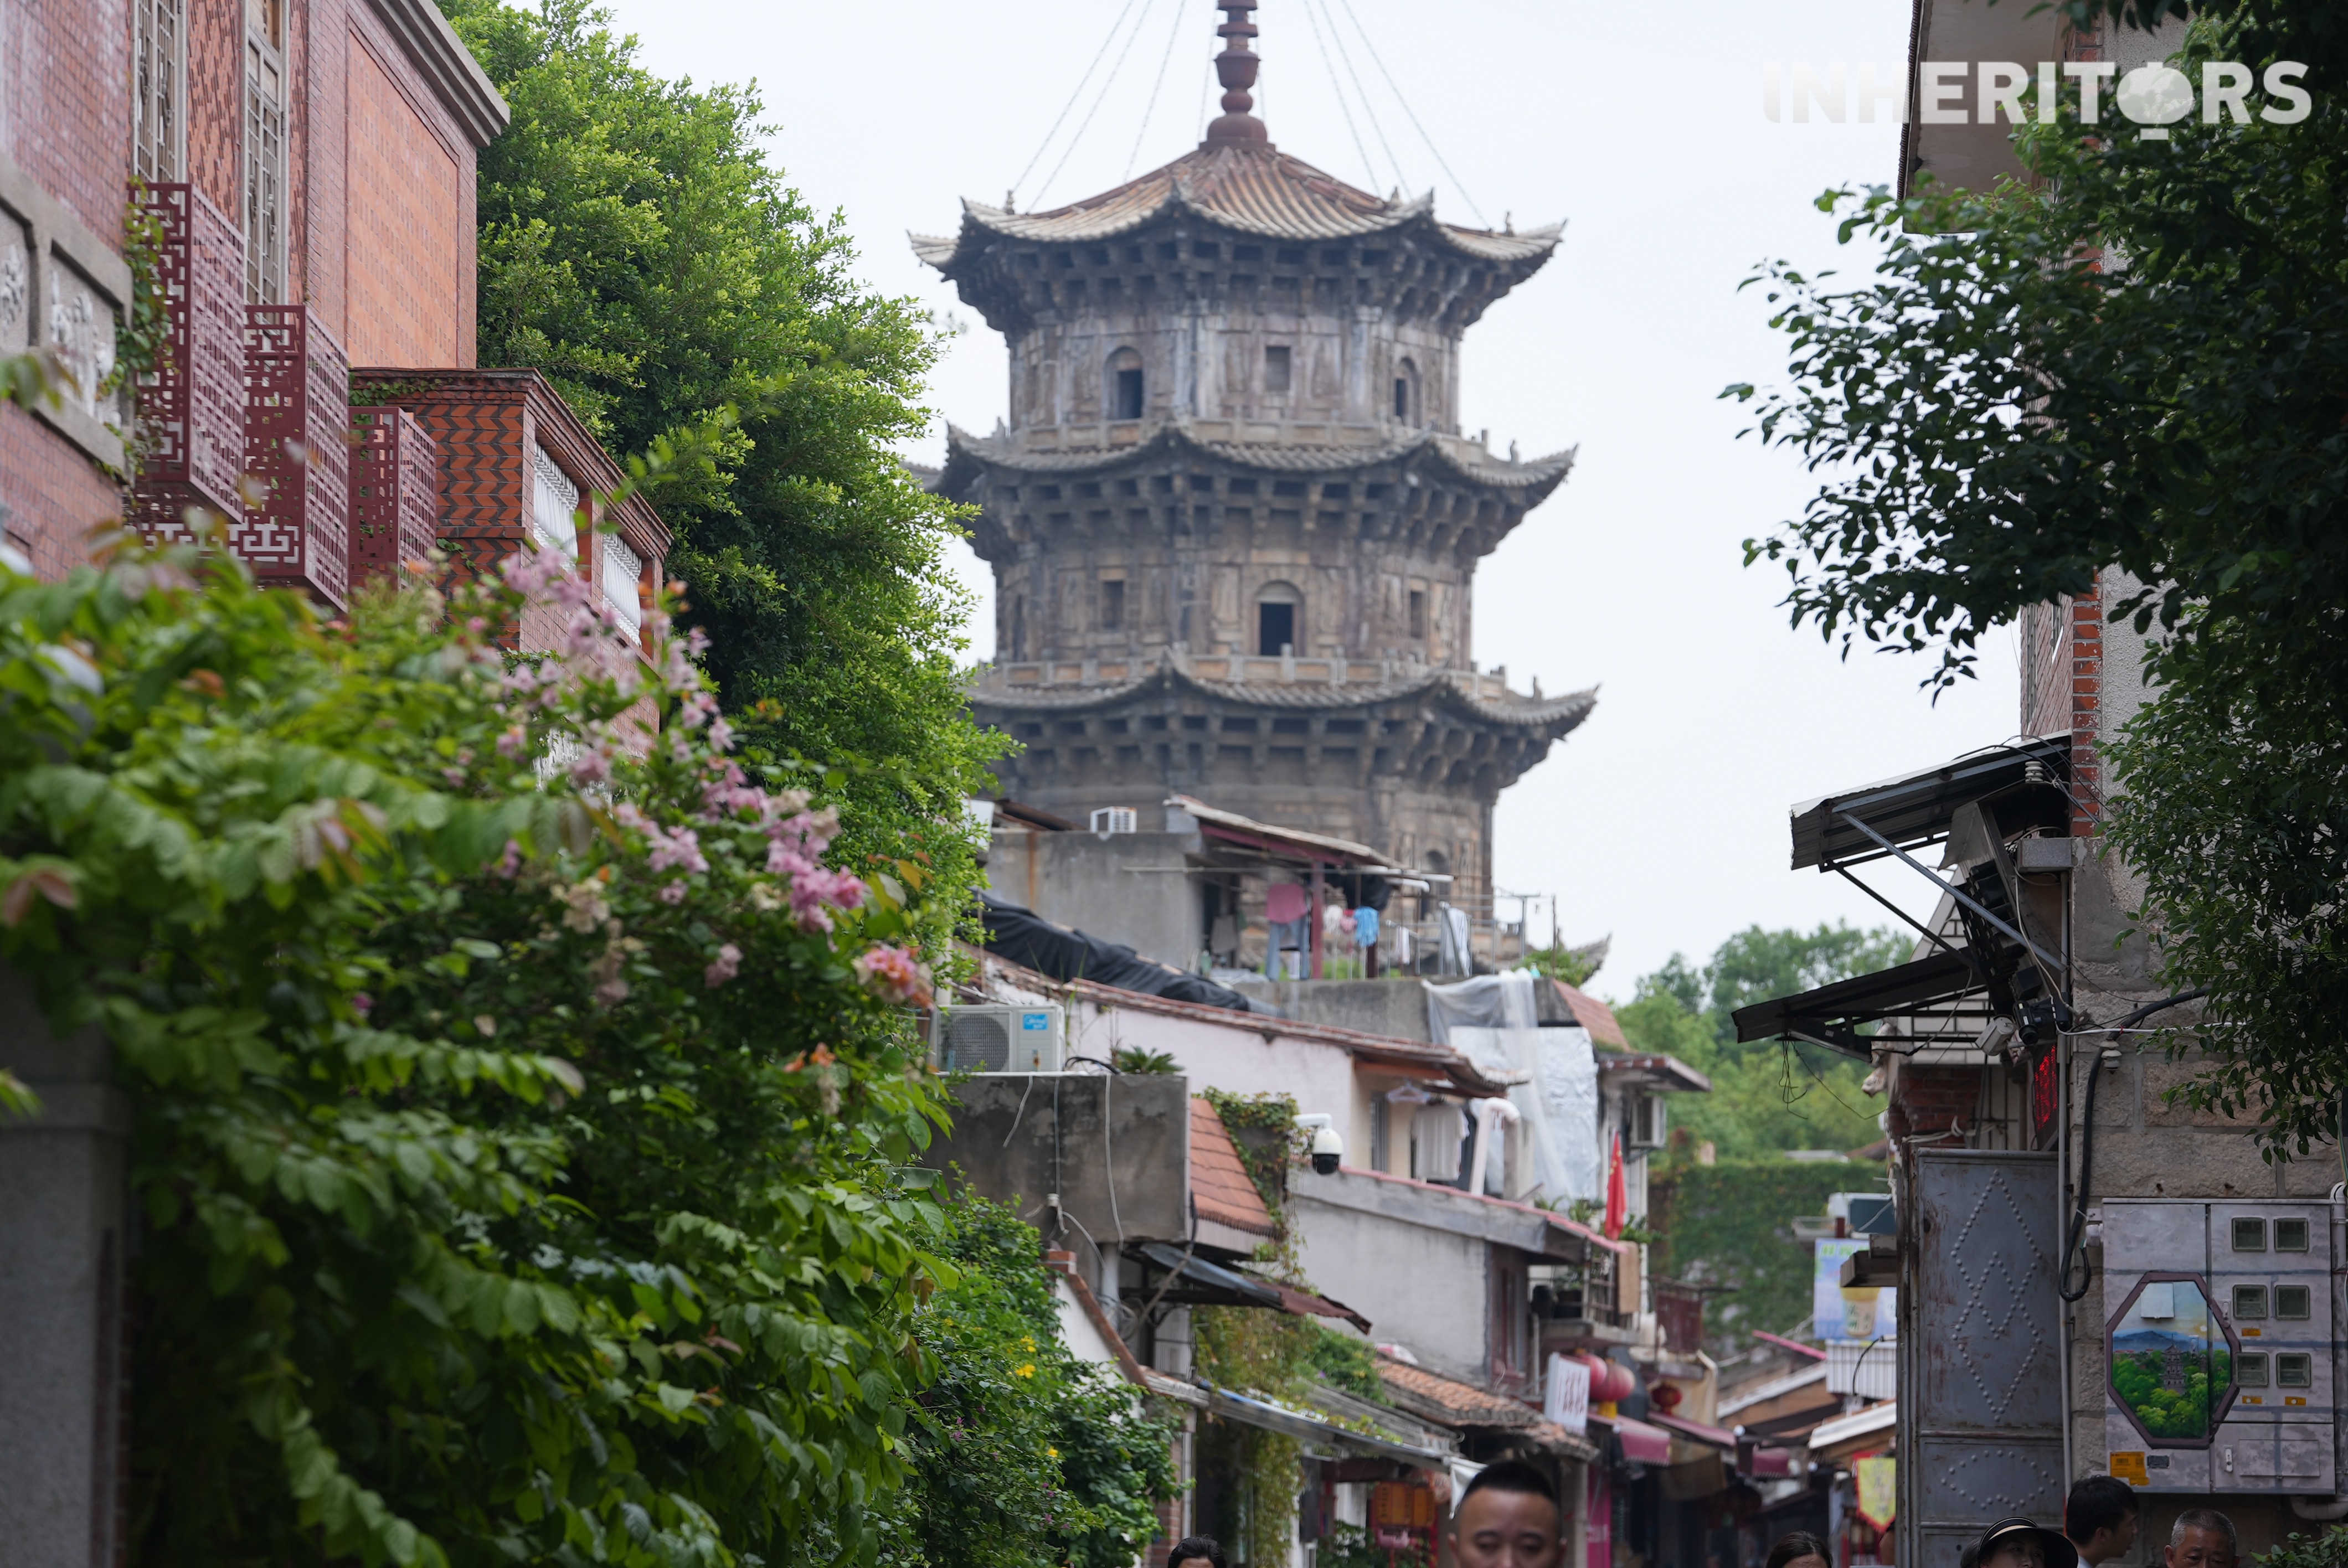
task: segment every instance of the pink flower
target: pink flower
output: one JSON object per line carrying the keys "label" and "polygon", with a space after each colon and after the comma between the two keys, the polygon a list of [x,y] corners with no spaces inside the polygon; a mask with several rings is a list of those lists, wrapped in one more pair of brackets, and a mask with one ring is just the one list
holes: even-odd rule
{"label": "pink flower", "polygon": [[375,1004],[371,996],[366,991],[353,992],[350,998],[351,1006],[363,1020],[368,1018]]}
{"label": "pink flower", "polygon": [[502,877],[510,880],[518,875],[521,863],[521,849],[517,840],[510,838],[506,844],[501,856],[497,865],[497,873]]}
{"label": "pink flower", "polygon": [[891,1003],[925,1005],[931,1000],[931,973],[909,949],[889,946],[877,946],[859,955],[851,964],[860,982],[875,995]]}
{"label": "pink flower", "polygon": [[663,903],[673,906],[681,904],[687,896],[688,886],[683,880],[675,880],[664,885],[658,891],[657,896]]}
{"label": "pink flower", "polygon": [[730,751],[734,743],[734,732],[727,721],[721,716],[713,721],[709,726],[709,743],[712,748],[720,753]]}
{"label": "pink flower", "polygon": [[602,982],[596,987],[593,994],[597,1002],[606,1008],[615,1006],[630,995],[631,989],[627,981],[615,976]]}
{"label": "pink flower", "polygon": [[709,989],[716,989],[736,977],[742,955],[738,948],[732,943],[721,945],[716,957],[705,968],[705,985]]}
{"label": "pink flower", "polygon": [[504,732],[499,735],[496,743],[499,754],[510,759],[520,756],[527,746],[527,731],[522,725],[516,724]]}
{"label": "pink flower", "polygon": [[570,775],[573,783],[584,786],[607,783],[611,776],[611,758],[602,749],[596,747],[582,751],[571,765]]}
{"label": "pink flower", "polygon": [[717,714],[717,704],[714,697],[705,691],[694,691],[682,699],[676,721],[686,729],[697,727]]}

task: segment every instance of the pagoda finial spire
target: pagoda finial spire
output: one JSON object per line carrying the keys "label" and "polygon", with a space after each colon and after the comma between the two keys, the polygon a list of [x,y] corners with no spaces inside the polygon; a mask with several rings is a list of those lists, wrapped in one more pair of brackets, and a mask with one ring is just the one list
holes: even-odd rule
{"label": "pagoda finial spire", "polygon": [[1258,8],[1257,0],[1216,0],[1217,7],[1226,14],[1217,31],[1226,41],[1224,51],[1214,58],[1218,78],[1225,90],[1220,104],[1225,112],[1210,124],[1203,145],[1207,147],[1270,147],[1268,131],[1263,122],[1251,112],[1254,103],[1249,90],[1255,86],[1261,58],[1251,50],[1250,41],[1260,33],[1250,15]]}

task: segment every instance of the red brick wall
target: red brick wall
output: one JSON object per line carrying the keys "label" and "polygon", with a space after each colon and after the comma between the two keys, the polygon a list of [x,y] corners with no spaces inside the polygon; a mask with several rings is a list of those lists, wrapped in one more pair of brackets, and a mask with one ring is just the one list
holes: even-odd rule
{"label": "red brick wall", "polygon": [[1948,1133],[1952,1125],[1962,1133],[1972,1126],[1980,1094],[1980,1070],[1970,1068],[1919,1067],[1903,1063],[1899,1068],[1890,1101],[1887,1132],[1893,1141]]}
{"label": "red brick wall", "polygon": [[122,187],[130,145],[130,19],[126,0],[14,0],[0,10],[0,89],[6,108],[0,125],[8,152],[28,175],[64,202],[99,237],[118,246],[121,231]]}
{"label": "red brick wall", "polygon": [[2103,586],[2100,575],[2093,589],[2070,604],[2071,694],[2073,836],[2088,836],[2097,832],[2101,813],[2101,765],[2096,743],[2101,714],[2105,614]]}
{"label": "red brick wall", "polygon": [[88,530],[121,515],[121,493],[73,444],[13,404],[0,404],[0,503],[9,509],[5,530],[9,544],[30,557],[38,576],[50,581],[60,578],[86,559]]}
{"label": "red brick wall", "polygon": [[344,185],[345,202],[343,291],[344,334],[355,364],[468,368],[473,364],[475,157],[469,144],[418,82],[405,55],[388,39],[376,36],[373,16],[354,17],[344,52],[345,131]]}
{"label": "red brick wall", "polygon": [[243,10],[242,0],[189,0],[186,17],[186,180],[199,187],[242,231],[244,204],[242,157],[243,56]]}

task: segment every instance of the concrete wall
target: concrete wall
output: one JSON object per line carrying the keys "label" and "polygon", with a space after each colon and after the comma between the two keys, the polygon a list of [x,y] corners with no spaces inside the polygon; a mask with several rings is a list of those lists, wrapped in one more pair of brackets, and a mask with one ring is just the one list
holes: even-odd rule
{"label": "concrete wall", "polygon": [[954,1166],[983,1195],[1012,1205],[1033,1224],[1050,1225],[1042,1209],[1055,1191],[1083,1234],[1046,1235],[1047,1243],[1074,1250],[1089,1283],[1098,1289],[1098,1257],[1081,1237],[1111,1251],[1120,1240],[1181,1239],[1189,1234],[1189,1081],[1180,1076],[1074,1074],[991,1074],[973,1077],[954,1089],[959,1106],[951,1133],[934,1142],[921,1162],[933,1170]]}
{"label": "concrete wall", "polygon": [[1391,1038],[1425,1041],[1430,1040],[1426,995],[1417,979],[1368,980],[1251,980],[1232,982],[1232,987],[1251,998],[1277,1005],[1284,1015],[1298,1021],[1345,1029]]}
{"label": "concrete wall", "polygon": [[1488,1291],[1491,1245],[1480,1236],[1402,1222],[1384,1215],[1332,1204],[1306,1192],[1301,1180],[1292,1190],[1288,1212],[1299,1235],[1302,1266],[1315,1289],[1364,1313],[1374,1323],[1369,1337],[1376,1343],[1400,1343],[1431,1369],[1481,1386],[1487,1381]]}
{"label": "concrete wall", "polygon": [[0,1555],[11,1568],[85,1568],[116,1562],[124,1522],[123,1309],[128,1207],[126,1150],[132,1115],[128,1097],[113,1083],[110,1049],[94,1029],[60,1040],[50,1033],[22,976],[0,968],[0,1061],[33,1088],[45,1103],[41,1115],[28,1121],[0,1115],[0,1322],[6,1325],[8,1352],[0,1358]]}
{"label": "concrete wall", "polygon": [[[1101,837],[1090,832],[1040,832],[998,826],[988,855],[988,886],[998,895],[1060,925],[1129,947],[1144,956],[1182,968],[1192,968],[1208,935],[1202,893],[1187,868],[1201,846],[1198,833],[1153,831]],[[1098,806],[1134,804],[1145,825],[1163,818],[1162,796],[1144,804],[1114,793],[1097,801]]]}

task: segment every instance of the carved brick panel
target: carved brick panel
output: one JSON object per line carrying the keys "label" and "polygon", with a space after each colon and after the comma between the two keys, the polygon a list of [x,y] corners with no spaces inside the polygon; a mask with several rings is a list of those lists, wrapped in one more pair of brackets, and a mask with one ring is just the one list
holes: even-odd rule
{"label": "carved brick panel", "polygon": [[191,184],[178,183],[146,187],[144,202],[163,231],[158,273],[166,297],[165,340],[160,364],[139,388],[147,452],[134,489],[136,525],[153,537],[185,538],[184,511],[192,505],[236,518],[242,512],[236,484],[244,460],[243,332],[243,243],[240,231],[214,204]]}
{"label": "carved brick panel", "polygon": [[395,406],[352,408],[355,436],[351,449],[350,572],[353,589],[377,575],[396,573],[403,562],[424,559],[435,546],[438,502],[438,452],[432,436],[410,412]]}
{"label": "carved brick panel", "polygon": [[349,587],[350,511],[348,364],[339,345],[303,305],[245,306],[245,454],[249,505],[242,521],[232,529],[231,546],[262,580],[303,588],[331,606],[342,606]]}

